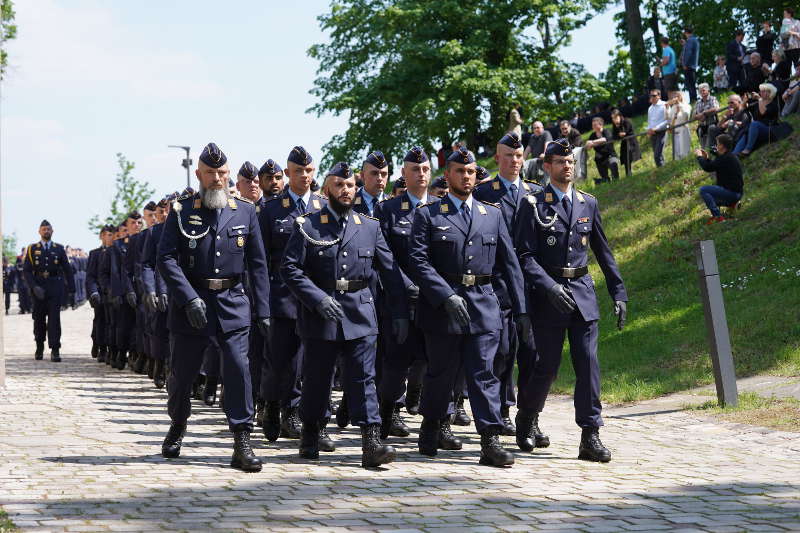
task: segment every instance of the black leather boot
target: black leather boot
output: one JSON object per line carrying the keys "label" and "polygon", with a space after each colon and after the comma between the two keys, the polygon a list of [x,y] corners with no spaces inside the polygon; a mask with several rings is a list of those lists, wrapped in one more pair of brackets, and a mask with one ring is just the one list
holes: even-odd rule
{"label": "black leather boot", "polygon": [[172,423],[162,444],[162,456],[166,458],[177,458],[180,454],[182,444],[182,440],[185,434],[186,428],[186,424],[178,424]]}
{"label": "black leather boot", "polygon": [[156,388],[160,389],[165,387],[165,374],[164,361],[156,359],[153,362],[153,382]]}
{"label": "black leather boot", "polygon": [[449,450],[462,450],[462,440],[453,434],[449,421],[449,417],[447,417],[441,421],[439,429],[438,444],[438,449]]}
{"label": "black leather boot", "polygon": [[385,440],[389,437],[391,429],[394,410],[394,402],[382,402],[380,405],[379,414],[381,419],[380,434],[380,438]]}
{"label": "black leather boot", "polygon": [[510,419],[509,408],[508,406],[502,406],[501,409],[501,417],[503,425],[502,435],[507,436],[516,436],[516,428],[514,424]]}
{"label": "black leather boot", "polygon": [[440,425],[440,421],[427,418],[424,418],[421,425],[418,440],[418,449],[420,454],[432,457],[437,456],[438,448]]}
{"label": "black leather boot", "polygon": [[513,454],[503,448],[501,444],[498,436],[501,430],[498,426],[484,429],[481,433],[481,447],[480,464],[497,467],[506,466],[514,465],[514,458]]}
{"label": "black leather boot", "polygon": [[145,374],[145,371],[148,358],[144,354],[138,353],[136,359],[133,363],[133,371],[138,374]]}
{"label": "black leather boot", "polygon": [[516,425],[516,442],[519,449],[525,452],[532,452],[535,447],[535,437],[533,433],[533,424],[534,414],[530,411],[520,409],[515,417]]}
{"label": "black leather boot", "polygon": [[382,444],[379,438],[379,424],[370,424],[361,428],[362,438],[362,468],[373,468],[393,462],[396,456],[396,450],[391,446]]}
{"label": "black leather boot", "polygon": [[42,342],[36,342],[35,360],[42,360],[43,358],[44,347],[44,343]]}
{"label": "black leather boot", "polygon": [[300,438],[301,430],[301,424],[297,414],[297,408],[290,408],[284,409],[281,413],[280,436],[284,438],[296,439]]}
{"label": "black leather boot", "polygon": [[597,462],[609,462],[611,459],[611,453],[602,443],[599,437],[599,432],[598,428],[583,428],[579,450],[579,459]]}
{"label": "black leather boot", "polygon": [[415,387],[407,390],[406,395],[406,409],[407,413],[413,416],[419,414],[419,409],[421,397],[421,387]]}
{"label": "black leather boot", "polygon": [[203,384],[205,380],[205,377],[201,375],[198,375],[192,385],[192,392],[191,399],[203,400],[202,396]]}
{"label": "black leather boot", "polygon": [[463,396],[459,396],[457,401],[454,415],[453,420],[453,425],[464,426],[469,426],[472,422],[466,411],[464,407],[464,400]]}
{"label": "black leather boot", "polygon": [[265,407],[263,425],[263,432],[266,439],[271,442],[276,441],[280,435],[281,424],[279,403],[274,401],[266,403]]}
{"label": "black leather boot", "polygon": [[264,419],[264,401],[256,401],[255,404],[256,405],[255,424],[258,427],[263,427]]}
{"label": "black leather boot", "polygon": [[104,363],[106,359],[107,355],[107,348],[104,346],[100,346],[98,351],[97,362],[100,363]]}
{"label": "black leather boot", "polygon": [[217,387],[217,376],[207,376],[205,385],[203,391],[203,399],[204,403],[208,406],[212,406],[216,403]]}
{"label": "black leather boot", "polygon": [[145,372],[150,380],[153,380],[155,376],[155,359],[151,358],[152,357],[147,357],[147,360]]}
{"label": "black leather boot", "polygon": [[400,406],[395,403],[391,419],[391,423],[389,432],[391,436],[400,437],[406,437],[410,435],[410,430],[400,415]]}
{"label": "black leather boot", "polygon": [[335,445],[333,441],[330,437],[328,433],[326,428],[329,421],[327,418],[321,421],[319,425],[319,429],[318,450],[326,452],[332,452],[336,450]]}
{"label": "black leather boot", "polygon": [[303,423],[301,433],[300,439],[299,454],[301,458],[315,460],[319,458],[320,431],[319,428],[318,423]]}
{"label": "black leather boot", "polygon": [[106,358],[105,363],[113,368],[115,367],[115,361],[117,356],[117,352],[116,348],[110,347]]}
{"label": "black leather boot", "polygon": [[535,446],[538,448],[545,448],[549,447],[550,443],[549,436],[543,433],[540,428],[538,423],[539,415],[540,414],[536,413],[533,419],[533,435],[535,439]]}
{"label": "black leather boot", "polygon": [[97,358],[99,353],[99,346],[93,343],[91,351],[91,354],[92,358]]}
{"label": "black leather boot", "polygon": [[340,428],[346,428],[349,423],[349,413],[347,405],[347,396],[343,394],[342,399],[337,408],[335,416],[337,425]]}
{"label": "black leather boot", "polygon": [[59,352],[59,348],[52,348],[51,351],[51,361],[54,362],[61,362],[60,354]]}
{"label": "black leather boot", "polygon": [[126,366],[127,360],[127,352],[124,350],[119,350],[117,356],[116,363],[113,367],[119,370],[124,370]]}
{"label": "black leather boot", "polygon": [[252,449],[250,442],[250,432],[246,430],[234,431],[234,450],[231,462],[231,467],[247,472],[259,472],[262,468],[262,461],[256,457]]}

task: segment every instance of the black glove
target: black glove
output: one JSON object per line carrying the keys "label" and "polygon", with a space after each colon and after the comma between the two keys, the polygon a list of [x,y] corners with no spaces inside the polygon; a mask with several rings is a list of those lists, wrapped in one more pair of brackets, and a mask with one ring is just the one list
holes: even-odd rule
{"label": "black glove", "polygon": [[121,296],[116,296],[111,299],[111,303],[114,308],[117,309],[121,306],[122,300]]}
{"label": "black glove", "polygon": [[101,298],[99,294],[100,293],[95,292],[91,294],[89,298],[90,304],[93,308],[97,308],[101,303]]}
{"label": "black glove", "polygon": [[614,313],[617,317],[617,326],[620,331],[622,331],[624,327],[626,319],[627,313],[627,307],[626,302],[622,301],[615,301]]}
{"label": "black glove", "polygon": [[413,301],[414,301],[418,300],[419,294],[419,288],[418,286],[411,284],[407,289],[408,298]]}
{"label": "black glove", "polygon": [[561,284],[555,283],[549,290],[547,295],[553,306],[561,313],[570,314],[576,309],[576,304],[570,293]]}
{"label": "black glove", "polygon": [[316,310],[321,316],[327,320],[336,321],[341,321],[344,317],[344,313],[341,304],[330,296],[326,296],[316,307]]}
{"label": "black glove", "polygon": [[144,302],[146,308],[151,312],[156,312],[158,305],[158,298],[154,292],[150,292],[145,295]]}
{"label": "black glove", "polygon": [[157,307],[160,312],[166,312],[167,310],[168,302],[168,298],[167,294],[162,294],[158,296],[158,300]]}
{"label": "black glove", "polygon": [[452,294],[444,303],[445,309],[450,319],[460,326],[464,327],[468,325],[470,321],[470,316],[464,299],[456,294]]}
{"label": "black glove", "polygon": [[515,325],[524,343],[531,347],[534,345],[533,340],[532,322],[528,314],[521,314],[515,317]]}
{"label": "black glove", "polygon": [[32,291],[34,295],[37,299],[42,300],[45,298],[46,294],[45,290],[42,286],[35,285],[32,290]]}
{"label": "black glove", "polygon": [[128,292],[125,297],[126,301],[130,307],[135,308],[136,308],[137,304],[137,300],[136,295],[134,292]]}
{"label": "black glove", "polygon": [[201,329],[205,327],[207,323],[206,312],[206,306],[203,300],[199,298],[195,298],[188,303],[185,307],[185,311],[189,322],[191,326],[197,329]]}
{"label": "black glove", "polygon": [[258,318],[256,322],[258,326],[259,330],[263,338],[268,341],[270,337],[271,321],[269,317],[264,318]]}
{"label": "black glove", "polygon": [[408,336],[409,326],[409,320],[404,318],[394,319],[393,318],[392,323],[393,334],[395,335],[395,339],[398,345],[404,344]]}

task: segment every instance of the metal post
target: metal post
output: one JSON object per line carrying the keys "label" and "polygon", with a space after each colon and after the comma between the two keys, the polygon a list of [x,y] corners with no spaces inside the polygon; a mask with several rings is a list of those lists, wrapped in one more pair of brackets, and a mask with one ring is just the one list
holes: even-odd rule
{"label": "metal post", "polygon": [[721,407],[730,406],[735,407],[738,403],[738,395],[735,371],[725,310],[714,243],[714,241],[698,241],[696,251],[700,287],[703,304],[708,339],[713,366],[718,400]]}
{"label": "metal post", "polygon": [[190,147],[181,145],[168,145],[168,147],[178,148],[183,149],[186,153],[186,157],[182,160],[181,165],[186,169],[187,177],[187,189],[191,184],[191,169],[192,161],[190,157]]}

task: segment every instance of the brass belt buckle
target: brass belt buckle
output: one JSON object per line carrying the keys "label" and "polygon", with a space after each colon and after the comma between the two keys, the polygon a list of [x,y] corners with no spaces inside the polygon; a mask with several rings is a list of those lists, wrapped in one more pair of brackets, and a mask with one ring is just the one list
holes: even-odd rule
{"label": "brass belt buckle", "polygon": [[219,290],[223,288],[223,281],[225,280],[219,279],[210,279],[208,280],[209,284],[209,289],[214,290]]}
{"label": "brass belt buckle", "polygon": [[50,271],[45,271],[42,273],[42,277],[46,278],[45,279],[49,278],[50,273],[48,272]]}
{"label": "brass belt buckle", "polygon": [[575,276],[576,268],[569,267],[567,268],[563,268],[563,276],[566,278],[574,278]]}
{"label": "brass belt buckle", "polygon": [[339,279],[335,281],[335,290],[340,291],[348,291],[349,289],[349,281],[344,279]]}
{"label": "brass belt buckle", "polygon": [[466,274],[462,275],[462,284],[466,286],[474,286],[476,282],[476,276],[471,274]]}

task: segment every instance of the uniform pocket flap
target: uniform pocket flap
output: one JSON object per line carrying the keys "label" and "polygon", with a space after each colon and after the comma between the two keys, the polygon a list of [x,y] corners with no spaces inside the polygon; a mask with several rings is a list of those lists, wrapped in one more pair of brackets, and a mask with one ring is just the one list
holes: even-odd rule
{"label": "uniform pocket flap", "polygon": [[373,298],[371,293],[369,290],[365,290],[360,294],[361,303],[371,303],[373,302]]}
{"label": "uniform pocket flap", "polygon": [[228,236],[230,237],[234,237],[242,235],[246,235],[250,232],[248,227],[231,227],[229,228],[228,229]]}
{"label": "uniform pocket flap", "polygon": [[484,234],[483,236],[482,234],[483,244],[486,245],[496,245],[497,243],[497,235],[495,234]]}
{"label": "uniform pocket flap", "polygon": [[374,250],[371,248],[359,248],[358,251],[358,256],[361,257],[367,257],[365,258],[373,257]]}

